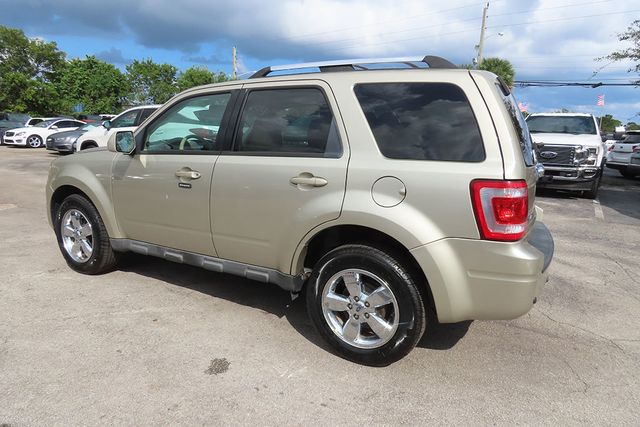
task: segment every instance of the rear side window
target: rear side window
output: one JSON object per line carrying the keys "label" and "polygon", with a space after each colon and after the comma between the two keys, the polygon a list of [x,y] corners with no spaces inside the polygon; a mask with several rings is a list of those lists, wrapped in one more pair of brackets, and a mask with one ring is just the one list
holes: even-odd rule
{"label": "rear side window", "polygon": [[478,162],[485,160],[485,153],[478,125],[468,100],[461,88],[455,85],[446,83],[375,83],[355,85],[355,93],[381,152],[385,157],[397,159]]}
{"label": "rear side window", "polygon": [[335,120],[323,92],[317,88],[287,88],[283,89],[254,90],[249,92],[241,117],[235,143],[235,150],[241,152],[261,153],[265,155],[312,156],[337,158],[341,156],[342,150]]}

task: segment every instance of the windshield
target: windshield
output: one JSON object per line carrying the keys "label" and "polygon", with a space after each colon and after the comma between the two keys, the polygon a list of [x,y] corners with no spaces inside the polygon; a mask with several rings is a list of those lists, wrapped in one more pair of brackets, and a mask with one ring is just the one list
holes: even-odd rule
{"label": "windshield", "polygon": [[58,120],[45,120],[47,121],[43,121],[35,125],[33,127],[46,128]]}
{"label": "windshield", "polygon": [[527,121],[528,128],[531,133],[555,133],[578,134],[598,134],[593,118],[589,116],[530,116]]}
{"label": "windshield", "polygon": [[99,124],[95,123],[88,123],[84,125],[79,127],[77,130],[83,131],[87,131],[95,128],[99,126]]}

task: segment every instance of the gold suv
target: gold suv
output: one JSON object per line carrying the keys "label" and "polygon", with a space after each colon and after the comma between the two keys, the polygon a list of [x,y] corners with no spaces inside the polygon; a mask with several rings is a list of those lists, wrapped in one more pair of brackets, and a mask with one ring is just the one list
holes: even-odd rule
{"label": "gold suv", "polygon": [[405,356],[418,343],[427,326],[427,311],[433,311],[441,323],[473,319],[512,319],[529,311],[542,288],[553,253],[553,241],[534,204],[537,173],[529,132],[509,88],[492,73],[461,69],[439,57],[338,61],[263,68],[249,79],[193,88],[176,96],[148,118],[135,132],[118,132],[110,138],[107,149],[93,149],[53,161],[47,185],[48,214],[62,253],[71,268],[86,275],[111,271],[127,250],[274,284],[294,293],[305,291],[308,312],[320,335],[343,357],[367,365],[387,365]]}

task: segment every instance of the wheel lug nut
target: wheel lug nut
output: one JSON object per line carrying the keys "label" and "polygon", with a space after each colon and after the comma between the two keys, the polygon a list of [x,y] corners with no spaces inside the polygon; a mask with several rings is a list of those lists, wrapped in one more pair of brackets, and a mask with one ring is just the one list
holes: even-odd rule
{"label": "wheel lug nut", "polygon": [[370,306],[370,303],[369,302],[365,302],[365,306],[368,307]]}
{"label": "wheel lug nut", "polygon": [[359,315],[355,314],[354,317],[357,321],[359,319]]}
{"label": "wheel lug nut", "polygon": [[358,302],[359,301],[359,297],[355,296],[357,297],[354,297],[355,302]]}
{"label": "wheel lug nut", "polygon": [[348,309],[352,309],[353,308],[352,304],[348,303],[350,304],[347,305]]}
{"label": "wheel lug nut", "polygon": [[364,314],[365,318],[369,318],[369,313],[366,313]]}

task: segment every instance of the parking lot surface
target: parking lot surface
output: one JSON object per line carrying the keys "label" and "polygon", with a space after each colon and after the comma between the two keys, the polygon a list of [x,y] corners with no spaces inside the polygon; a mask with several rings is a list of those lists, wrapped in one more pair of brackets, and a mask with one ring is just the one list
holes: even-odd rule
{"label": "parking lot surface", "polygon": [[301,297],[292,302],[289,294],[276,287],[156,259],[130,255],[120,270],[103,276],[83,276],[67,268],[46,220],[44,188],[49,164],[56,156],[41,150],[0,147],[0,157],[0,425],[182,424],[197,425],[258,423],[267,425],[449,424],[639,425],[640,417],[640,179],[628,180],[608,171],[596,202],[567,193],[543,192],[536,200],[557,243],[550,279],[532,312],[514,321],[480,321],[446,325],[431,324],[419,346],[406,358],[386,368],[369,368],[348,362],[330,353],[310,325]]}

